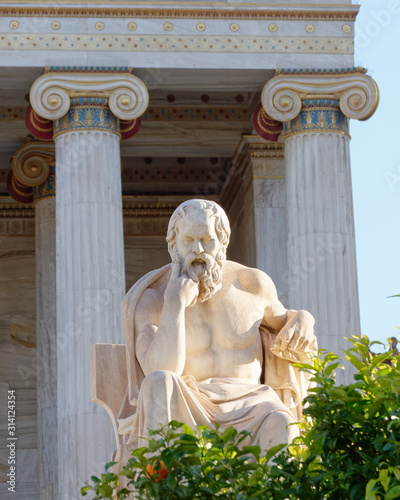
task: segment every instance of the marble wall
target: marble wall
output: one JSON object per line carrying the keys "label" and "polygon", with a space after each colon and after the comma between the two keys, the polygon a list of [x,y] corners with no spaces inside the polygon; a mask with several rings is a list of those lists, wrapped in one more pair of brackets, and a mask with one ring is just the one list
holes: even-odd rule
{"label": "marble wall", "polygon": [[129,290],[132,285],[141,277],[148,272],[154,269],[161,267],[170,262],[170,257],[167,248],[167,244],[165,238],[165,234],[161,235],[147,236],[125,236],[125,259],[126,281],[126,289]]}
{"label": "marble wall", "polygon": [[255,225],[255,235],[256,267],[267,273],[271,278],[276,286],[279,298],[286,307],[288,306],[287,233],[287,227],[286,192],[285,179],[263,178],[257,178],[253,179],[254,199]]}
{"label": "marble wall", "polygon": [[256,249],[254,244],[255,240],[255,228],[254,205],[254,192],[251,183],[243,197],[243,203],[238,214],[233,222],[231,219],[231,238],[227,253],[228,259],[238,262],[249,267],[256,267]]}
{"label": "marble wall", "polygon": [[8,389],[16,389],[16,400],[17,462],[16,466],[18,486],[18,494],[8,492],[7,477],[9,470],[7,463],[8,451],[2,446],[0,450],[0,496],[2,500],[14,500],[33,499],[38,497],[37,482],[37,435],[36,428],[37,396],[36,381],[35,294],[35,238],[22,236],[20,237],[0,237],[0,409],[0,439],[3,444],[7,436],[7,425],[6,406]]}

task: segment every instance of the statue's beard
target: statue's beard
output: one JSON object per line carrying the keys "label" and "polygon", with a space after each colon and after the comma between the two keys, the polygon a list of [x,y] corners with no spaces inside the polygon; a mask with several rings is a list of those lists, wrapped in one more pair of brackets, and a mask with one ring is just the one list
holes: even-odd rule
{"label": "statue's beard", "polygon": [[222,267],[224,261],[215,259],[207,253],[203,253],[199,255],[191,253],[182,261],[182,273],[186,273],[192,280],[199,284],[199,294],[197,298],[201,303],[208,300],[222,287]]}

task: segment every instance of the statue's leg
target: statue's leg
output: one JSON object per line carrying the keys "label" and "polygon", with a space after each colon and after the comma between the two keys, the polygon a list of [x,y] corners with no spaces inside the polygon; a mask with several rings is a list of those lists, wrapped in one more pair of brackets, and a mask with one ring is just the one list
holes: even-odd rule
{"label": "statue's leg", "polygon": [[278,410],[271,413],[266,417],[260,429],[258,437],[260,447],[265,451],[279,444],[286,443],[291,443],[293,439],[299,435],[299,427],[295,423],[294,417],[287,412]]}
{"label": "statue's leg", "polygon": [[179,376],[172,372],[166,371],[155,371],[146,376],[141,385],[137,409],[136,431],[139,439],[139,447],[147,444],[139,438],[144,437],[148,437],[148,429],[154,430],[157,429],[162,425],[166,425],[172,420],[176,420],[184,423],[193,428],[199,425],[210,424],[207,414],[194,393]]}

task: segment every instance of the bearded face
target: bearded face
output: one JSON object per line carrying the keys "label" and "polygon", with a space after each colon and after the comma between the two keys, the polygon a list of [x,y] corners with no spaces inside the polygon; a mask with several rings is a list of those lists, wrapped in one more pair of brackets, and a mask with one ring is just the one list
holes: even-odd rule
{"label": "bearded face", "polygon": [[222,266],[225,260],[225,253],[219,239],[215,229],[215,217],[210,217],[205,211],[196,211],[181,219],[177,225],[176,240],[176,245],[174,249],[174,258],[178,260],[181,264],[181,272],[188,275],[192,280],[199,284],[199,294],[198,299],[202,302],[210,299],[222,286]]}
{"label": "bearded face", "polygon": [[199,284],[199,293],[198,300],[202,302],[210,299],[222,286],[222,266],[223,262],[220,260],[217,261],[213,256],[205,252],[204,252],[199,255],[192,253],[188,254],[181,262],[182,268],[182,273],[186,274],[194,281]]}

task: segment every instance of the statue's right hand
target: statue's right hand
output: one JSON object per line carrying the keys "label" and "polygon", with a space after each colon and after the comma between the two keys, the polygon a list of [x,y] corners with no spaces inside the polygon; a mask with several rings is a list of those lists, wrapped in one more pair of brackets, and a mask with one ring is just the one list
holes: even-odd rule
{"label": "statue's right hand", "polygon": [[179,300],[184,307],[191,307],[194,305],[199,294],[199,285],[186,275],[181,273],[181,264],[175,261],[172,265],[172,271],[165,293],[165,300]]}

